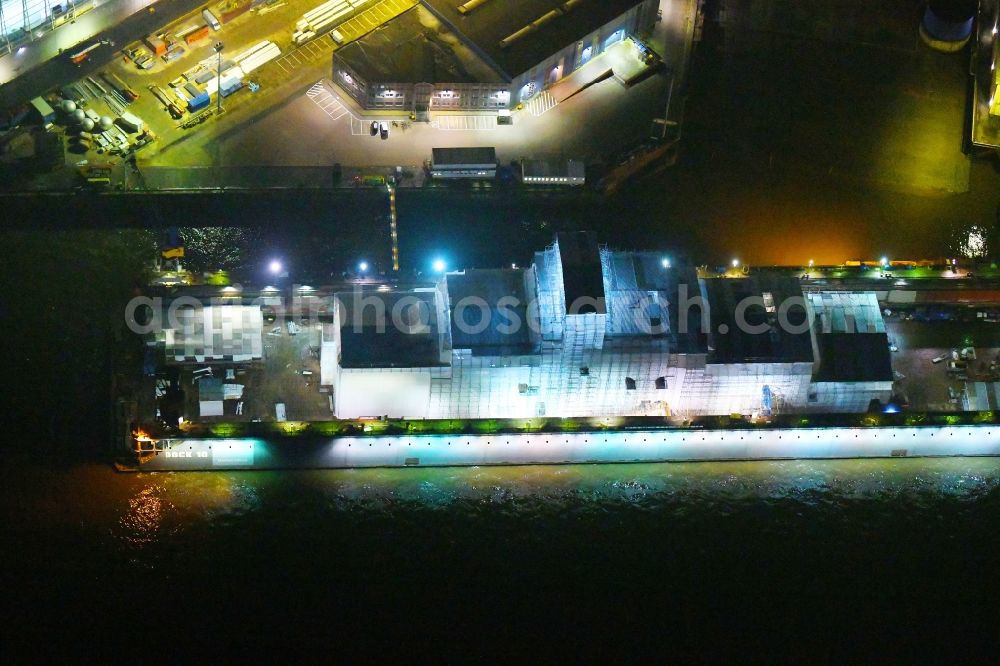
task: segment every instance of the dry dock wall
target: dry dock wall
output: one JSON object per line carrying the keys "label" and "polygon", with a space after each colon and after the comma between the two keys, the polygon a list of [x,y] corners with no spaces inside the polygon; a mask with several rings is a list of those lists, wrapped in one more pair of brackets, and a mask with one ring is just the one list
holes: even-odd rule
{"label": "dry dock wall", "polygon": [[258,438],[161,440],[161,450],[148,458],[139,468],[145,471],[398,467],[411,466],[459,466],[739,460],[962,456],[1000,456],[1000,425],[931,427],[779,429],[769,430],[696,430],[458,435],[366,436],[333,438],[326,440],[276,442]]}

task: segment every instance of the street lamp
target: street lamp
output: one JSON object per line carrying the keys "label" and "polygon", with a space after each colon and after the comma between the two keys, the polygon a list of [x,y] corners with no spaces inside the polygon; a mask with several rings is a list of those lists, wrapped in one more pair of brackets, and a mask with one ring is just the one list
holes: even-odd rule
{"label": "street lamp", "polygon": [[221,66],[222,62],[222,52],[224,48],[224,44],[220,41],[213,46],[214,50],[217,55],[217,114],[221,113],[222,107],[222,99],[221,78],[222,70]]}
{"label": "street lamp", "polygon": [[663,258],[661,262],[661,264],[664,269],[668,269],[671,267],[671,263],[669,259],[667,258]]}
{"label": "street lamp", "polygon": [[739,260],[734,258],[732,261],[732,267],[734,268],[738,268],[740,264]]}
{"label": "street lamp", "polygon": [[359,272],[363,274],[367,272],[369,268],[369,264],[365,261],[361,261],[358,266],[358,268]]}
{"label": "street lamp", "polygon": [[282,271],[283,267],[281,262],[275,259],[269,263],[269,271],[274,275],[279,275]]}
{"label": "street lamp", "polygon": [[433,270],[436,272],[441,273],[445,272],[447,266],[445,261],[441,259],[436,259],[433,263]]}

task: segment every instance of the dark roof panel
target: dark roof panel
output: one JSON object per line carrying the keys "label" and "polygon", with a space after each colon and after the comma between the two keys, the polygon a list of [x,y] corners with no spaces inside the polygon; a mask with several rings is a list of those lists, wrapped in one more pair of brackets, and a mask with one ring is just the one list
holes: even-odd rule
{"label": "dark roof panel", "polygon": [[[810,362],[814,360],[811,335],[806,325],[807,315],[799,281],[795,278],[765,273],[743,278],[718,278],[705,281],[711,313],[711,345],[713,349],[709,360],[713,363],[779,363]],[[781,325],[776,314],[787,299],[795,299],[787,310],[787,326]],[[741,317],[736,317],[742,303]]]}
{"label": "dark roof panel", "polygon": [[433,166],[493,165],[497,165],[496,150],[492,147],[472,147],[468,148],[432,148]]}
{"label": "dark roof panel", "polygon": [[563,279],[567,314],[584,314],[596,312],[602,314],[607,312],[605,297],[603,273],[599,247],[593,235],[588,232],[578,232],[570,233],[565,232],[557,234]]}
{"label": "dark roof panel", "polygon": [[858,382],[863,381],[894,381],[887,333],[832,333],[818,335],[821,364],[816,380],[823,381]]}
{"label": "dark roof panel", "polygon": [[471,349],[475,355],[511,355],[531,353],[534,349],[530,339],[527,315],[527,300],[525,286],[525,272],[521,270],[471,270],[464,273],[454,273],[447,276],[448,292],[450,300],[452,347],[456,349]]}
{"label": "dark roof panel", "polygon": [[[489,0],[464,16],[457,9],[468,0],[429,0],[429,4],[459,31],[476,44],[512,79],[536,66],[543,60],[607,24],[639,4],[643,0],[581,0],[566,10],[567,0]],[[538,28],[504,47],[501,41],[554,11],[558,13]]]}
{"label": "dark roof panel", "polygon": [[[400,368],[433,367],[443,365],[440,350],[439,327],[436,304],[436,292],[379,292],[365,294],[364,304],[355,300],[352,294],[337,294],[343,306],[340,326],[341,346],[341,368]],[[393,312],[398,313],[398,319],[411,328],[394,325]],[[375,306],[376,301],[385,307]]]}

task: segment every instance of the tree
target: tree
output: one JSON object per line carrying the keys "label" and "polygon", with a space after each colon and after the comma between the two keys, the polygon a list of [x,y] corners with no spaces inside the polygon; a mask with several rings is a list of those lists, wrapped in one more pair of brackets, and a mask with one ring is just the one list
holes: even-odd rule
{"label": "tree", "polygon": [[248,260],[250,248],[257,239],[257,231],[233,227],[190,227],[180,229],[185,248],[185,266],[192,271],[234,270],[244,267]]}

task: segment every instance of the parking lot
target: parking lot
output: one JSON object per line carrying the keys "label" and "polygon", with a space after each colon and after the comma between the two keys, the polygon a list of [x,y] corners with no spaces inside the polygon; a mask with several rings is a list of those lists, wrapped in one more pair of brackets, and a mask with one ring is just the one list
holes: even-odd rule
{"label": "parking lot", "polygon": [[[199,175],[214,173],[203,169],[179,180],[170,170],[186,168],[293,167],[320,168],[342,163],[351,177],[401,168],[419,175],[435,147],[496,146],[501,162],[530,158],[602,160],[649,137],[652,118],[661,117],[668,86],[666,77],[653,77],[631,88],[607,79],[560,103],[549,91],[541,91],[512,116],[512,124],[499,124],[496,112],[432,111],[430,123],[415,123],[405,111],[366,112],[329,80],[332,54],[339,47],[325,34],[299,47],[290,48],[291,32],[298,17],[315,4],[314,0],[289,0],[259,7],[222,25],[217,33],[204,28],[200,13],[191,13],[152,35],[166,43],[167,59],[147,40],[118,45],[122,56],[90,78],[106,84],[105,74],[135,94],[125,95],[82,78],[72,84],[82,106],[97,119],[134,115],[157,139],[135,154],[140,170],[117,184],[130,188],[156,188],[159,181],[197,185]],[[262,41],[275,43],[281,54],[242,79],[243,85],[217,105],[215,90],[234,60]],[[117,126],[108,128],[104,142],[76,142],[68,163],[112,161],[143,133],[127,133]],[[414,0],[382,0],[337,28],[348,40],[415,6]],[[470,67],[459,43],[434,43],[435,54],[452,53],[448,67]],[[416,11],[374,34],[374,43],[390,34],[405,42],[399,31],[423,15]],[[195,93],[208,93],[212,101],[192,113],[187,109]],[[371,121],[385,122],[388,136],[372,136]],[[483,72],[468,72],[476,80]],[[79,130],[68,124],[69,135]],[[221,55],[213,47],[222,43]],[[149,170],[149,180],[140,171]]]}
{"label": "parking lot", "polygon": [[335,93],[323,83],[321,82],[314,85],[307,91],[306,96],[314,102],[331,120],[336,121],[349,116],[350,128],[352,136],[360,136],[367,133],[366,128],[366,123],[352,113],[348,107],[343,103],[339,95]]}
{"label": "parking lot", "polygon": [[[535,106],[513,112],[511,125],[497,125],[497,113],[432,113],[430,124],[413,122],[398,112],[366,112],[327,78],[308,86],[286,103],[255,118],[254,123],[221,137],[217,147],[222,163],[240,164],[264,160],[273,165],[300,166],[321,166],[335,163],[391,168],[397,166],[418,169],[431,157],[433,147],[495,146],[501,164],[522,158],[574,158],[590,161],[601,160],[648,137],[652,119],[662,114],[669,81],[663,77],[652,77],[628,89],[610,78],[557,105],[550,106],[540,113]],[[369,125],[372,119],[390,123],[390,137],[383,141],[370,136]]]}
{"label": "parking lot", "polygon": [[305,66],[312,67],[329,56],[333,49],[335,43],[328,37],[324,36],[313,40],[279,58],[276,62],[277,67],[284,73],[289,75],[301,70]]}

